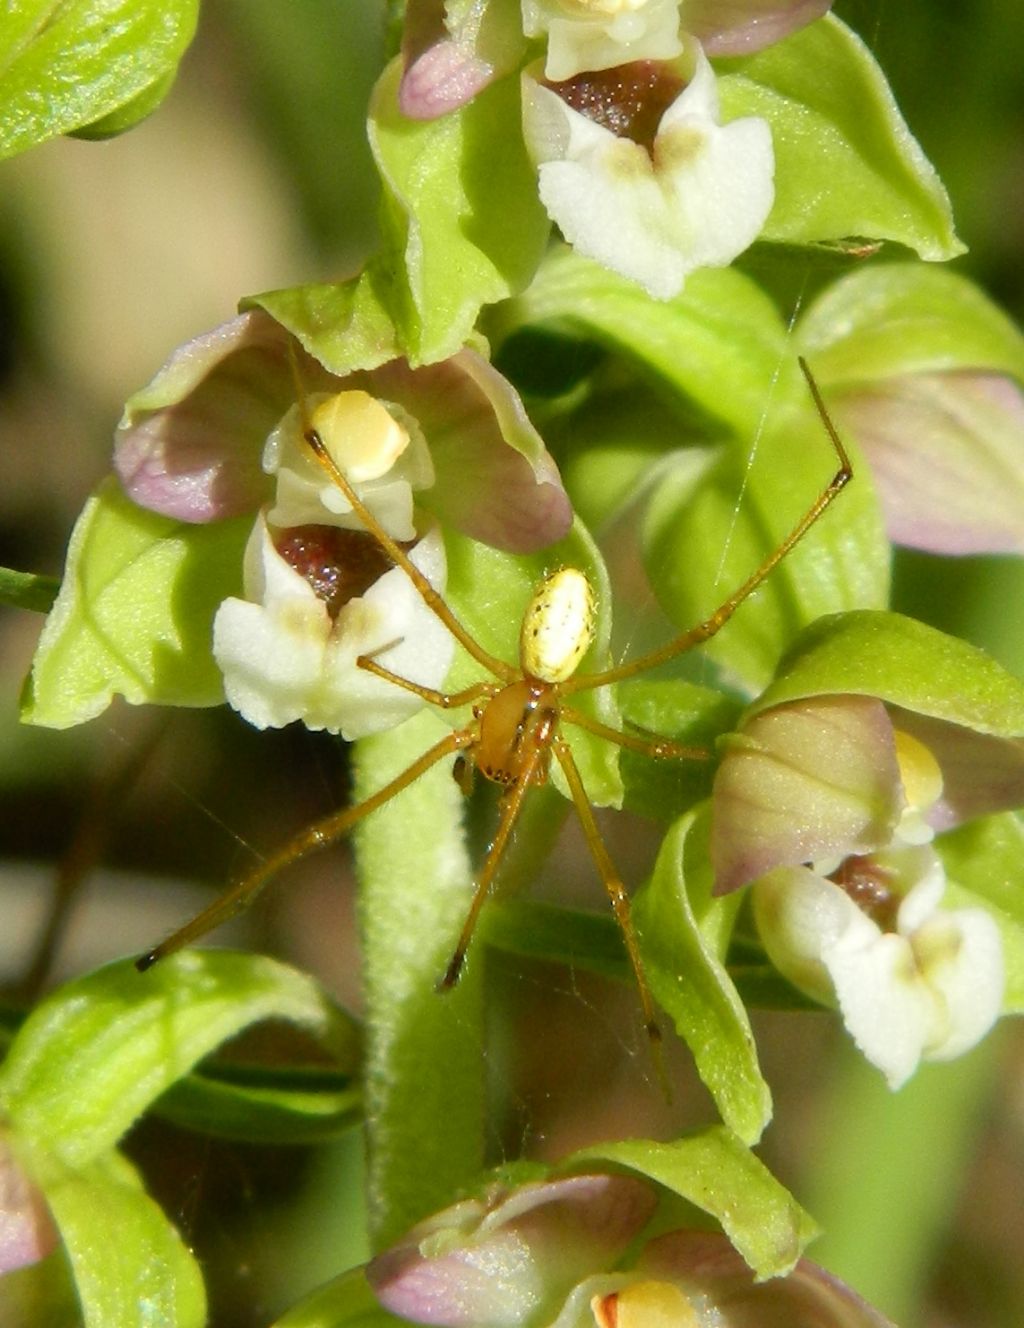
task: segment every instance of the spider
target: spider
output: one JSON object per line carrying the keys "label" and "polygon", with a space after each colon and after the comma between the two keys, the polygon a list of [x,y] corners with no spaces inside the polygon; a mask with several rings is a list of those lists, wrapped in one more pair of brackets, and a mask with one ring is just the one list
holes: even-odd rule
{"label": "spider", "polygon": [[590,801],[563,730],[573,725],[623,748],[657,759],[707,760],[709,752],[654,735],[623,732],[604,724],[571,704],[573,696],[619,682],[665,663],[714,636],[805,535],[852,478],[852,467],[807,363],[798,361],[839,463],[836,473],[773,552],[708,618],[656,648],[626,662],[593,673],[577,673],[595,634],[595,596],[584,572],[563,566],[544,577],[527,605],[520,630],[519,660],[514,663],[494,656],[471,635],[439,593],[358,496],[309,419],[303,419],[303,437],[313,456],[341,492],[387,559],[405,572],[423,601],[490,677],[451,694],[414,683],[388,670],[371,656],[359,656],[357,666],[441,709],[472,706],[471,720],[440,739],[392,780],[359,804],[332,813],[299,833],[185,925],[136,961],[140,972],[239,913],[271,877],[311,851],[334,842],[445,758],[456,757],[455,774],[465,792],[474,769],[501,788],[497,829],[479,873],[461,934],[437,988],[443,992],[457,983],[476,924],[529,790],[546,783],[553,759],[561,769],[588,846],[611,903],[639,991],[647,1034],[656,1044],[660,1034],[631,919],[628,895],[599,832]]}

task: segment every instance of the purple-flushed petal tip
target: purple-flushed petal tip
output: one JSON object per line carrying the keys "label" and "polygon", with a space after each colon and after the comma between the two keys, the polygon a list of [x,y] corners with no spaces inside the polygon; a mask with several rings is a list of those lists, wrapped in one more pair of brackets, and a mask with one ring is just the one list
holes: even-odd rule
{"label": "purple-flushed petal tip", "polygon": [[56,1248],[59,1238],[56,1228],[40,1191],[28,1178],[4,1141],[0,1138],[0,1275],[39,1262]]}
{"label": "purple-flushed petal tip", "polygon": [[497,76],[494,67],[452,39],[443,38],[407,66],[400,84],[398,100],[401,113],[413,120],[430,120],[455,110],[468,102],[488,85]]}
{"label": "purple-flushed petal tip", "polygon": [[597,1175],[526,1185],[507,1193],[498,1190],[488,1205],[464,1202],[418,1226],[400,1243],[371,1261],[366,1272],[370,1284],[383,1307],[415,1322],[470,1328],[516,1328],[550,1305],[553,1314],[574,1284],[593,1270],[616,1260],[649,1219],[657,1202],[653,1189],[632,1177]]}
{"label": "purple-flushed petal tip", "polygon": [[888,532],[895,543],[944,555],[1024,553],[1024,392],[1016,382],[1003,375],[983,372],[959,371],[908,375],[870,384],[854,385],[829,394],[838,422],[865,452],[883,506]]}
{"label": "purple-flushed petal tip", "polygon": [[148,386],[130,398],[115,437],[114,465],[128,496],[142,507],[188,522],[203,523],[255,510],[269,491],[270,482],[261,469],[262,443],[295,395],[285,330],[261,311],[248,312],[177,349]]}
{"label": "purple-flushed petal tip", "polygon": [[636,1269],[646,1277],[677,1283],[715,1308],[714,1322],[725,1328],[834,1328],[893,1328],[892,1323],[836,1278],[808,1260],[801,1260],[789,1275],[760,1282],[723,1234],[680,1230],[653,1240],[644,1251]]}
{"label": "purple-flushed petal tip", "polygon": [[831,6],[831,0],[687,0],[684,12],[685,28],[700,40],[708,56],[719,57],[748,55],[768,47],[827,13]]}

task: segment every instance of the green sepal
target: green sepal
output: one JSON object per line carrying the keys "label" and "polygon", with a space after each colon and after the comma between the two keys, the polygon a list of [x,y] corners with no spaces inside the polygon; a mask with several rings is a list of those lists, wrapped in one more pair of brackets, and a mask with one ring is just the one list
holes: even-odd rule
{"label": "green sepal", "polygon": [[792,244],[812,244],[856,238],[893,241],[912,249],[926,260],[947,260],[965,251],[954,230],[950,203],[942,183],[904,121],[883,73],[865,44],[836,17],[828,15],[751,56],[718,62],[718,84],[724,120],[753,115],[766,119],[772,129],[775,154],[775,201],[761,239]]}
{"label": "green sepal", "polygon": [[241,312],[260,307],[293,335],[308,352],[334,374],[342,376],[361,369],[371,369],[403,355],[403,347],[391,313],[394,302],[394,276],[379,257],[370,259],[358,276],[347,282],[310,284],[266,292],[244,298],[238,306]]}
{"label": "green sepal", "polygon": [[152,109],[166,89],[195,30],[199,0],[70,0],[56,6],[52,0],[11,0],[0,12],[0,158],[14,155],[54,136],[80,130],[115,115],[122,115],[125,128]]}
{"label": "green sepal", "polygon": [[368,1284],[363,1269],[354,1269],[333,1280],[302,1300],[275,1322],[272,1328],[385,1328],[389,1325],[402,1325],[408,1321],[392,1315],[380,1306]]}
{"label": "green sepal", "polygon": [[96,1157],[85,1168],[49,1172],[41,1184],[68,1256],[86,1328],[138,1328],[141,1322],[167,1328],[201,1328],[206,1322],[206,1297],[198,1264],[159,1206],[145,1192],[134,1168],[122,1156],[112,1152]]}
{"label": "green sepal", "polygon": [[[680,629],[689,629],[712,615],[777,550],[833,476],[839,466],[822,421],[805,387],[802,396],[767,414],[752,455],[749,440],[720,450],[714,461],[698,470],[682,467],[665,476],[650,505],[644,527],[645,564],[661,605]],[[853,455],[854,478],[756,591],[702,650],[753,691],[766,684],[796,633],[825,613],[858,608],[882,608],[888,603],[890,548],[868,468]]]}
{"label": "green sepal", "polygon": [[913,373],[970,370],[1008,373],[1024,383],[1024,336],[1012,320],[996,306],[976,284],[955,272],[914,263],[877,264],[851,273],[827,288],[806,311],[795,327],[795,344],[808,358],[822,385],[834,386],[876,381]]}
{"label": "green sepal", "polygon": [[1011,812],[978,819],[939,837],[935,844],[947,871],[948,883],[944,904],[951,908],[983,907],[998,926],[1002,940],[1006,982],[1003,1013],[1024,1013],[1024,828],[1018,815]]}
{"label": "green sepal", "polygon": [[581,1149],[559,1165],[559,1172],[580,1172],[609,1163],[653,1181],[714,1218],[760,1280],[787,1274],[794,1266],[806,1246],[818,1233],[815,1222],[738,1137],[720,1125],[668,1143],[639,1139],[607,1143]]}
{"label": "green sepal", "polygon": [[432,120],[414,121],[402,115],[397,106],[402,63],[396,59],[382,74],[371,102],[368,129],[371,147],[384,184],[383,225],[386,245],[382,259],[394,277],[392,309],[405,353],[412,364],[440,361],[460,349],[469,337],[482,306],[514,295],[529,282],[543,254],[551,225],[538,199],[535,175],[520,132],[519,77],[499,79],[456,110]]}
{"label": "green sepal", "polygon": [[900,708],[1001,738],[1024,736],[1024,685],[978,648],[900,614],[866,610],[828,616],[807,629],[783,661],[776,678],[748,710],[748,717],[774,706],[811,696],[848,693],[872,696]]}
{"label": "green sepal", "polygon": [[45,613],[50,610],[60,589],[60,581],[53,577],[22,572],[14,569],[0,568],[0,603],[9,607]]}
{"label": "green sepal", "polygon": [[740,902],[739,894],[715,898],[708,848],[708,805],[681,818],[665,837],[651,878],[633,898],[633,914],[645,975],[656,1001],[671,1016],[677,1031],[689,1046],[699,1072],[728,1128],[747,1143],[756,1143],[771,1117],[771,1096],[760,1070],[747,1012],[725,968],[725,954]]}
{"label": "green sepal", "polygon": [[221,600],[241,592],[243,550],[253,521],[248,517],[201,525],[188,524],[141,509],[125,496],[114,477],[104,480],[82,510],[72,534],[62,587],[42,632],[22,710],[24,721],[61,729],[96,717],[118,694],[133,704],[214,705],[223,701],[223,682],[212,655],[212,621]]}
{"label": "green sepal", "polygon": [[113,1147],[135,1119],[202,1057],[247,1026],[270,1018],[295,1023],[323,1043],[344,1069],[357,1064],[359,1040],[355,1025],[307,976],[265,957],[222,951],[191,951],[173,955],[141,975],[130,961],[117,961],[61,988],[41,1004],[21,1027],[0,1071],[0,1104],[25,1149],[30,1150],[40,1182],[51,1165],[82,1168]]}

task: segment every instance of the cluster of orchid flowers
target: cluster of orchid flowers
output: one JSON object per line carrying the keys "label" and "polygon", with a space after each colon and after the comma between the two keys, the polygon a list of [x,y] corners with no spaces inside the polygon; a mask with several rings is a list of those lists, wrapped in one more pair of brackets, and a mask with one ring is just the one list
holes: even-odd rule
{"label": "cluster of orchid flowers", "polygon": [[[297,722],[354,739],[393,728],[422,707],[422,699],[359,666],[362,657],[428,691],[445,687],[455,643],[401,570],[389,564],[342,492],[312,457],[306,439],[314,429],[363,503],[442,595],[446,587],[445,529],[517,555],[545,549],[571,530],[573,510],[555,463],[516,390],[476,348],[427,364],[375,352],[340,367],[308,327],[257,305],[179,350],[126,408],[114,452],[120,491],[135,507],[188,529],[242,523],[232,588],[209,613],[210,646],[228,703],[259,729]],[[946,905],[958,885],[943,853],[943,836],[961,823],[1024,803],[1024,752],[983,709],[951,711],[849,657],[829,685],[802,682],[799,663],[751,702],[735,733],[724,735],[710,803],[712,864],[719,894],[750,887],[759,935],[772,962],[797,988],[838,1011],[857,1046],[896,1089],[923,1060],[956,1057],[982,1039],[1006,1005],[1005,930],[989,908]],[[757,51],[823,15],[824,0],[523,0],[521,15],[500,3],[450,3],[409,5],[399,106],[410,119],[438,118],[464,105],[497,78],[522,70],[522,130],[544,208],[573,249],[667,301],[695,269],[726,266],[759,236],[773,206],[775,161],[768,123],[750,116],[723,123],[709,57]],[[882,1328],[883,1318],[806,1261],[776,1283],[760,1283],[723,1235],[687,1229],[643,1236],[655,1202],[649,1187],[624,1175],[574,1176],[466,1201],[432,1219],[370,1265],[366,1275],[383,1307],[420,1323],[550,1328],[773,1324]],[[939,553],[1024,551],[1019,511],[999,496],[1000,449],[1020,447],[1024,402],[1010,376],[988,369],[835,377],[837,422],[870,465],[891,539]],[[46,723],[46,671],[75,612],[76,568],[88,555],[83,534],[40,649],[34,705]],[[835,651],[854,638],[870,658],[873,635],[889,650],[885,613],[859,614],[850,639],[834,624]],[[904,482],[909,450],[923,432],[932,449],[921,484]],[[995,424],[988,466],[976,464],[977,418]],[[81,718],[107,701],[84,698]]]}

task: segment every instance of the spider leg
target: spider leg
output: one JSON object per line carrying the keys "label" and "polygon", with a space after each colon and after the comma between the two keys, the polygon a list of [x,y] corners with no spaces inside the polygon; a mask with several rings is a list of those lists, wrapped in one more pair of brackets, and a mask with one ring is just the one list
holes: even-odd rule
{"label": "spider leg", "polygon": [[525,757],[516,782],[508,787],[501,799],[499,820],[494,839],[478,876],[472,901],[456,946],[445,972],[437,985],[439,992],[448,991],[458,980],[479,914],[488,895],[508,841],[520,813],[527,794],[543,767],[547,752],[547,744],[533,746]]}
{"label": "spider leg", "polygon": [[493,696],[499,689],[497,684],[485,681],[477,682],[457,693],[447,693],[421,685],[394,673],[378,663],[370,656],[359,656],[356,661],[357,666],[381,679],[419,696],[425,701],[442,709],[452,709],[472,702],[483,696]]}
{"label": "spider leg", "polygon": [[478,740],[475,725],[470,725],[446,735],[386,785],[357,805],[334,812],[301,831],[256,868],[242,877],[210,905],[178,930],[136,961],[136,968],[141,972],[225,922],[246,908],[270,878],[284,868],[315,850],[334,842],[351,831],[364,817],[383,805],[448,755],[470,746]]}
{"label": "spider leg", "polygon": [[814,402],[839,462],[838,470],[793,528],[777,547],[733,594],[709,617],[665,644],[621,665],[600,672],[569,679],[560,686],[563,693],[586,690],[631,677],[670,660],[716,635],[741,605],[769,576],[803,538],[852,478],[853,472],[848,454],[826,410],[821,393],[806,361],[800,356],[799,364],[810,389]]}
{"label": "spider leg", "polygon": [[577,766],[567,742],[556,733],[551,739],[554,753],[565,775],[589,848],[607,892],[620,930],[639,991],[647,1035],[651,1044],[657,1072],[664,1086],[666,1082],[660,1055],[661,1031],[656,1019],[653,1002],[643,969],[635,930],[632,923],[629,899],[622,881],[601,836]]}
{"label": "spider leg", "polygon": [[567,705],[561,708],[561,722],[574,725],[628,750],[635,751],[654,759],[674,759],[707,760],[712,755],[707,749],[687,746],[656,734],[645,737],[626,733],[606,725],[586,714]]}

